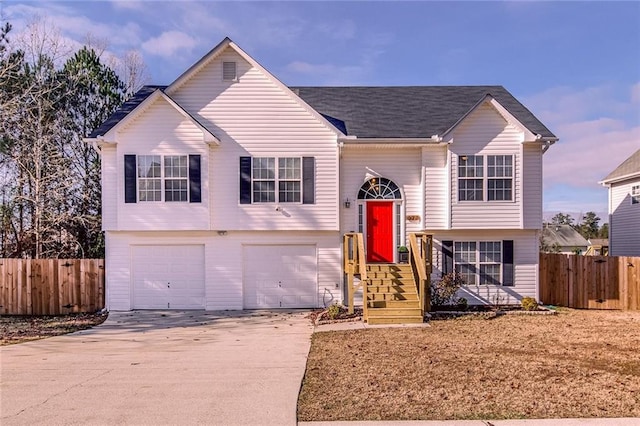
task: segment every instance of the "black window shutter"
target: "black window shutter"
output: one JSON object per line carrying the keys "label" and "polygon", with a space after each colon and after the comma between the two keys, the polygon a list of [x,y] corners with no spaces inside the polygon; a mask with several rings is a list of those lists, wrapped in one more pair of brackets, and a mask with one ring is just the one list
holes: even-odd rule
{"label": "black window shutter", "polygon": [[240,157],[240,204],[251,204],[251,180],[252,166],[251,157]]}
{"label": "black window shutter", "polygon": [[449,273],[453,272],[453,241],[448,240],[441,242],[442,246],[442,274],[445,275]]}
{"label": "black window shutter", "polygon": [[189,201],[192,203],[201,203],[201,155],[189,155]]}
{"label": "black window shutter", "polygon": [[303,178],[303,204],[315,204],[315,157],[303,157],[303,168],[302,172]]}
{"label": "black window shutter", "polygon": [[503,275],[503,286],[514,286],[514,240],[503,240],[503,257],[502,261]]}
{"label": "black window shutter", "polygon": [[125,155],[124,157],[125,197],[125,203],[136,203],[137,198],[136,189],[136,155]]}

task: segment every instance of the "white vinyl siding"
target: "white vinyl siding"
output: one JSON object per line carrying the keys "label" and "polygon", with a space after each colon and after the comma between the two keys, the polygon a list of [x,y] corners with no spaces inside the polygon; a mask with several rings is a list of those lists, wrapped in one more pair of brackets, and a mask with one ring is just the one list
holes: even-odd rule
{"label": "white vinyl siding", "polygon": [[460,230],[456,231],[434,232],[434,248],[433,255],[434,265],[431,278],[432,282],[436,282],[441,278],[443,261],[441,241],[466,242],[501,242],[505,240],[514,240],[514,286],[490,285],[468,285],[459,293],[459,297],[465,297],[470,304],[490,304],[498,300],[503,304],[517,304],[522,297],[532,297],[537,298],[539,249],[538,233],[534,230]]}
{"label": "white vinyl siding", "polygon": [[[221,140],[220,146],[212,148],[212,157],[208,166],[211,177],[211,205],[220,207],[211,209],[211,229],[238,230],[338,230],[338,156],[337,137],[334,131],[303,106],[266,74],[252,66],[229,47],[170,95],[184,108],[209,126]],[[315,157],[315,204],[286,203],[278,212],[271,203],[239,204],[239,158],[248,156],[257,157]],[[237,62],[237,83],[230,85],[222,80],[222,62]]]}
{"label": "white vinyl siding", "polygon": [[118,176],[120,172],[117,168],[117,154],[116,147],[112,146],[103,146],[101,152],[101,183],[102,205],[102,230],[109,230],[117,228],[117,209],[119,202],[118,200],[119,192],[117,187],[118,183]]}
{"label": "white vinyl siding", "polygon": [[609,233],[610,255],[615,256],[640,256],[640,204],[632,204],[631,193],[633,186],[640,185],[640,178],[634,178],[623,182],[615,183],[610,186],[609,193],[610,203],[609,210]]}
{"label": "white vinyl siding", "polygon": [[[368,180],[375,177],[383,177],[391,180],[399,187],[403,198],[404,212],[401,216],[404,226],[405,233],[422,231],[422,220],[424,213],[423,201],[421,153],[420,148],[383,148],[343,147],[341,162],[341,232],[353,232],[359,229],[359,211],[357,199],[360,188]],[[415,221],[405,221],[406,215],[419,216],[421,220]],[[351,208],[345,208],[343,202],[348,198],[351,202]],[[404,236],[399,240],[406,242]]]}
{"label": "white vinyl siding", "polygon": [[540,229],[543,221],[542,214],[543,192],[543,183],[542,179],[543,173],[543,163],[542,146],[538,143],[523,143],[522,170],[522,207],[521,214],[523,217],[523,227],[526,229]]}
{"label": "white vinyl siding", "polygon": [[450,187],[449,176],[447,168],[447,148],[443,146],[435,146],[422,148],[422,160],[425,174],[424,181],[424,228],[429,230],[444,229],[448,228],[448,214],[450,203],[448,196]]}
{"label": "white vinyl siding", "polygon": [[313,246],[317,248],[318,267],[317,272],[317,307],[325,307],[335,302],[342,303],[341,239],[338,232],[264,232],[260,231],[244,232],[229,232],[222,236],[215,231],[163,232],[106,232],[107,265],[106,270],[107,309],[117,311],[133,309],[132,274],[132,247],[139,246],[204,245],[205,283],[205,310],[220,310],[225,309],[238,310],[243,309],[243,247],[247,245],[296,245]]}
{"label": "white vinyl siding", "polygon": [[[158,98],[154,103],[118,131],[116,164],[115,168],[117,179],[116,191],[117,195],[117,230],[148,230],[152,231],[171,230],[210,230],[209,197],[209,146],[203,142],[203,133],[192,121],[184,116],[162,98]],[[184,156],[188,154],[199,154],[201,158],[201,189],[202,203],[174,202],[146,202],[124,203],[124,157],[127,153],[142,156],[152,155],[163,158],[167,156]],[[108,163],[103,165],[105,169],[112,166]],[[141,190],[138,183],[137,191]]]}
{"label": "white vinyl siding", "polygon": [[[450,149],[452,153],[451,160],[451,178],[454,183],[451,187],[451,229],[477,229],[508,228],[517,229],[522,227],[521,212],[521,158],[522,142],[524,137],[523,132],[508,122],[489,104],[485,103],[472,112],[454,131],[453,140]],[[487,156],[513,156],[513,200],[501,201],[485,201],[481,202],[459,201],[458,188],[458,158],[465,155],[484,155],[486,164]]]}

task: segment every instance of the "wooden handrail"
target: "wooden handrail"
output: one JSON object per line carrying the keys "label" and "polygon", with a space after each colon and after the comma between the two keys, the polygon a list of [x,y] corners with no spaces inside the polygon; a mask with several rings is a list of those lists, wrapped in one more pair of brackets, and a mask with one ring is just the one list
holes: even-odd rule
{"label": "wooden handrail", "polygon": [[423,316],[425,312],[430,310],[430,298],[429,294],[430,278],[432,267],[431,257],[432,247],[432,236],[425,233],[410,233],[409,237],[410,253],[409,260],[413,274],[420,303],[420,309]]}
{"label": "wooden handrail", "polygon": [[[364,246],[364,242],[362,233],[345,233],[343,237],[343,269],[347,279],[348,299],[348,307],[349,313],[354,313],[354,294],[362,285],[363,291],[363,314],[365,321],[367,317],[367,289],[366,282],[367,278],[366,261]],[[354,279],[357,274],[360,278],[358,285],[354,284]]]}

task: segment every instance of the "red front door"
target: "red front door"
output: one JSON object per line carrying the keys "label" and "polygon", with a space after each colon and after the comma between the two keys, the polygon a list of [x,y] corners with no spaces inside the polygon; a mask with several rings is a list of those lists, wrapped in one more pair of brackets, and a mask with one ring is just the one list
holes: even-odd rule
{"label": "red front door", "polygon": [[393,262],[393,202],[372,202],[366,202],[366,208],[367,262],[385,262],[389,263]]}

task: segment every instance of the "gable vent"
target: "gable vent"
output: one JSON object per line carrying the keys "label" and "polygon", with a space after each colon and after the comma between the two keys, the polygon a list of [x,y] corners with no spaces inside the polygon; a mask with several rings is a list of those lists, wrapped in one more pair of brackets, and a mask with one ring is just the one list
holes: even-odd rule
{"label": "gable vent", "polygon": [[223,62],[223,80],[226,81],[237,81],[236,64],[236,62]]}

